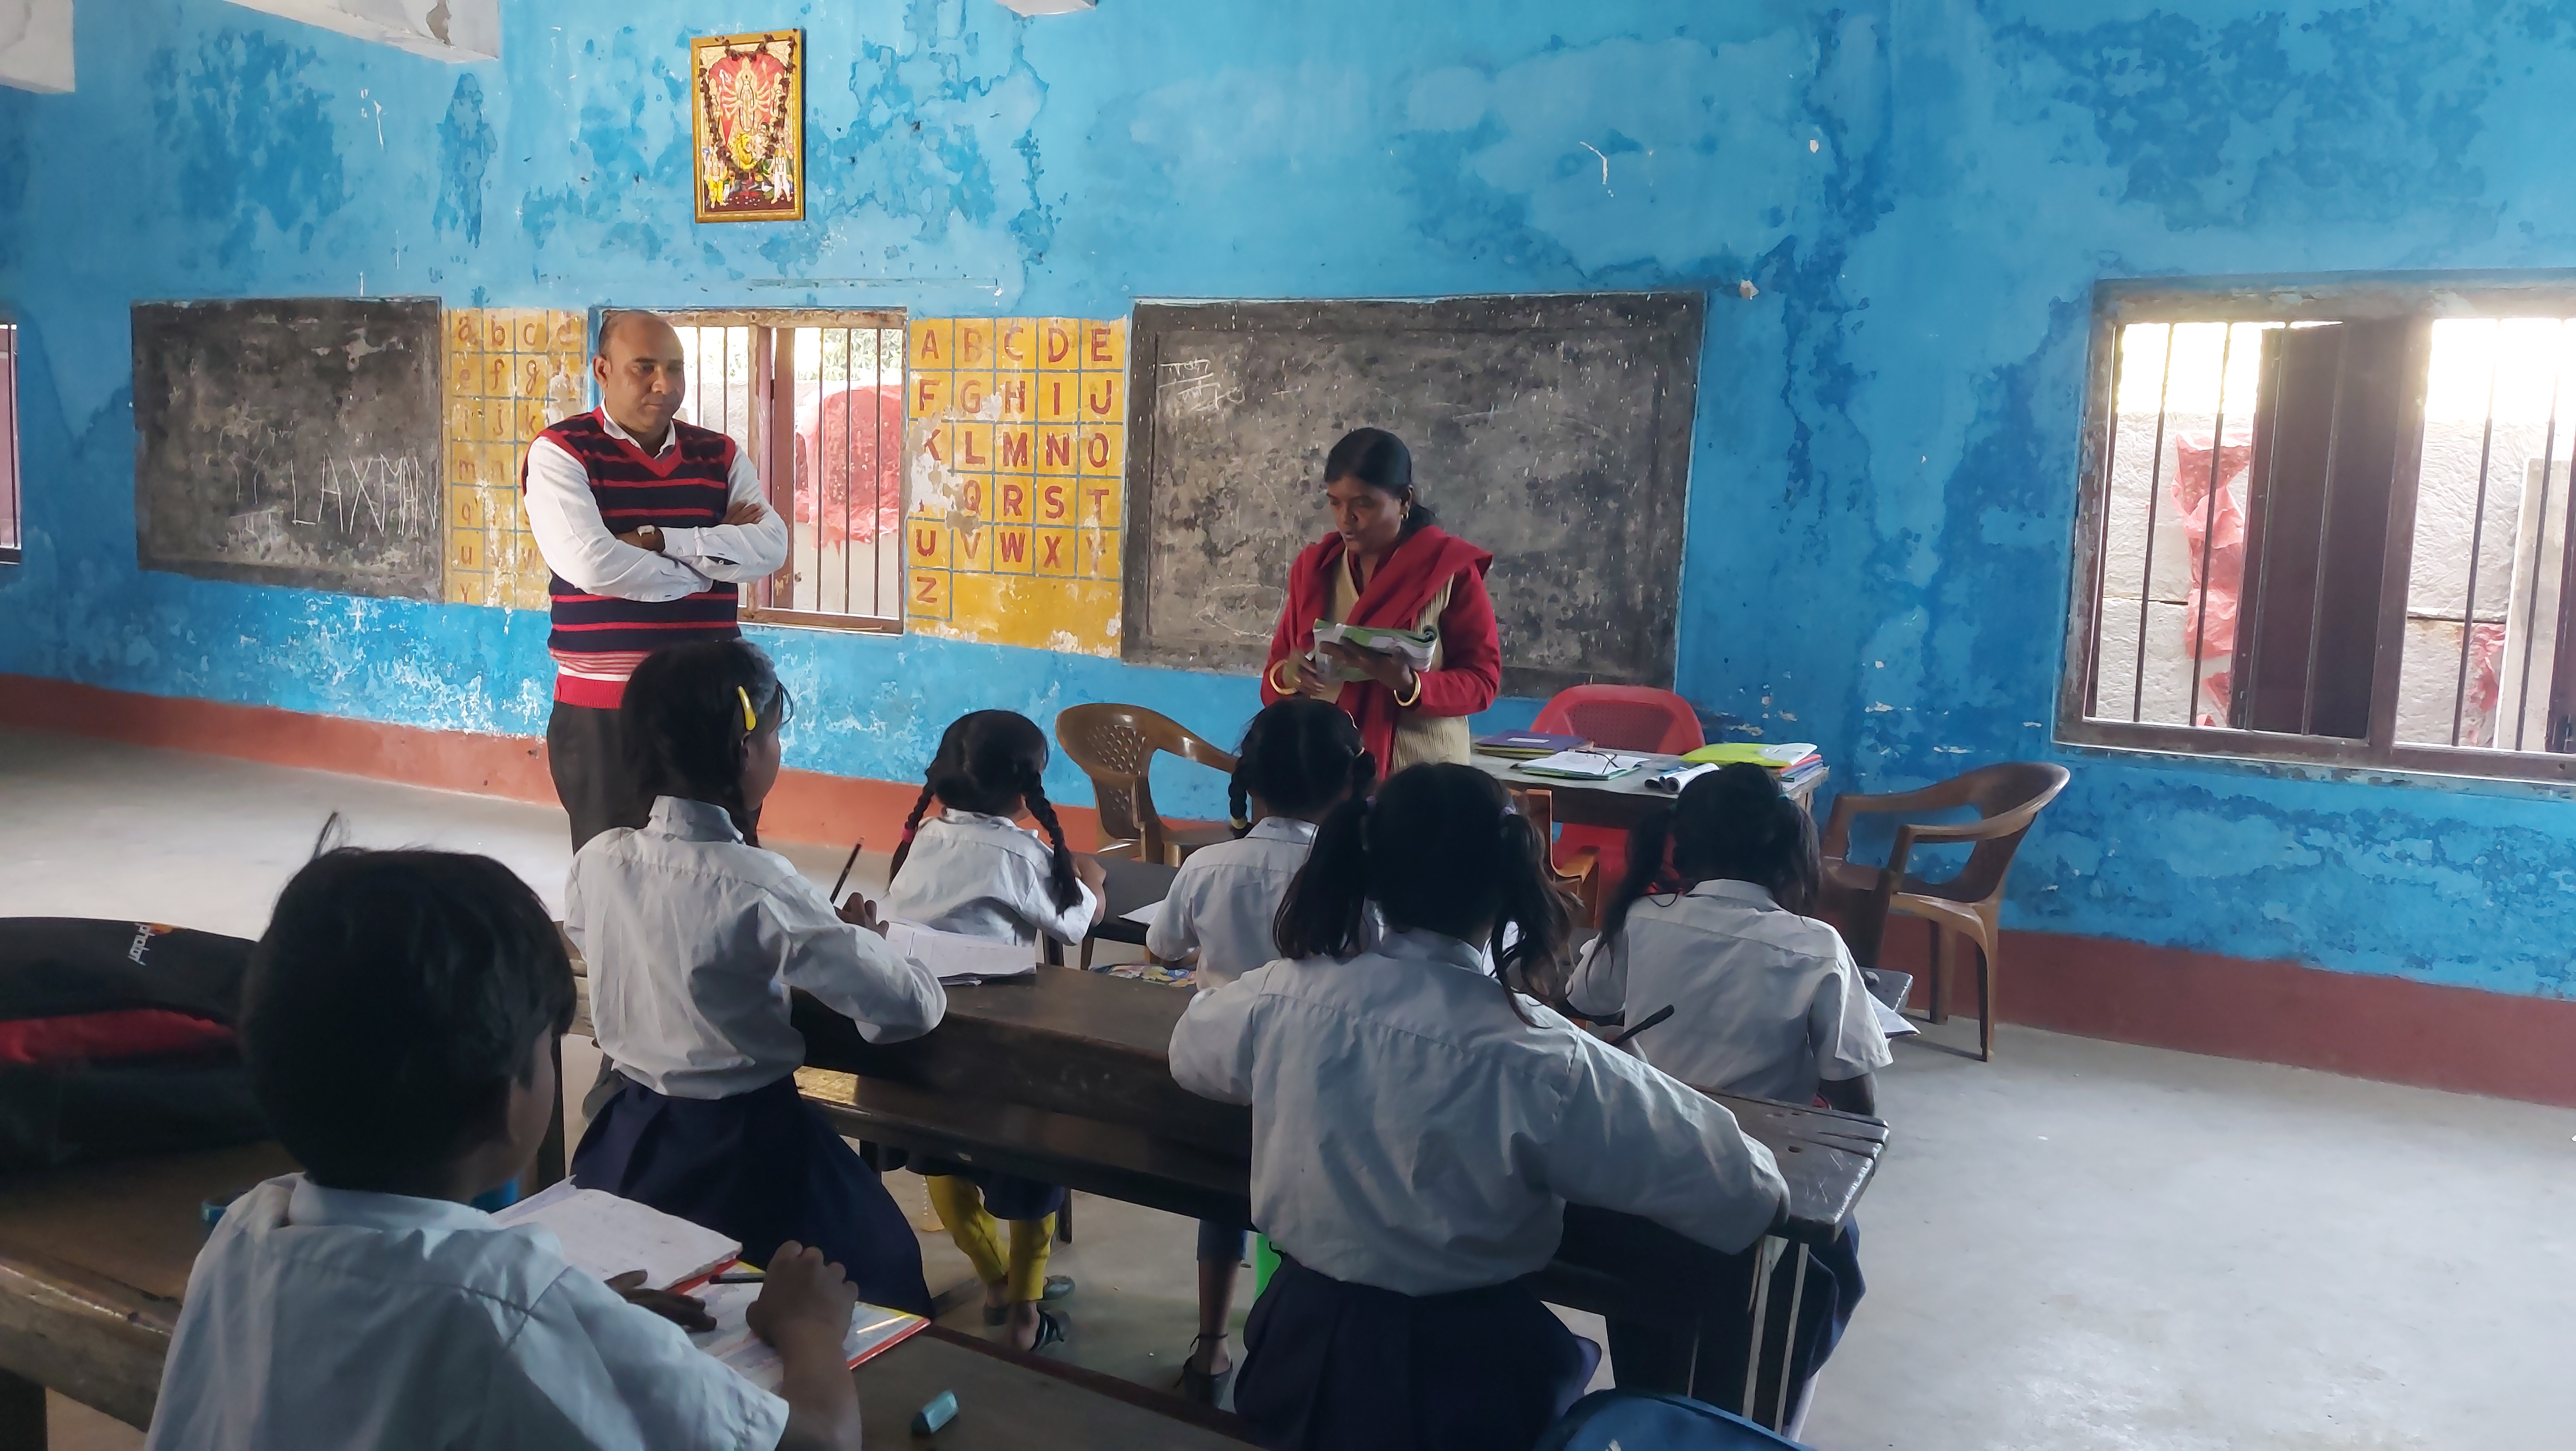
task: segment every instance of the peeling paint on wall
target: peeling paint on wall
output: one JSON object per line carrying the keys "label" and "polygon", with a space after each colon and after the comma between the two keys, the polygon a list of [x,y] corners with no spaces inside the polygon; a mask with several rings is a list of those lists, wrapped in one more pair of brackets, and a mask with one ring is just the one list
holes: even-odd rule
{"label": "peeling paint on wall", "polygon": [[[124,0],[115,25],[84,26],[75,95],[0,94],[0,297],[21,324],[27,563],[0,573],[0,670],[447,728],[535,733],[548,699],[541,615],[249,588],[134,569],[127,308],[134,298],[436,292],[452,308],[896,306],[915,316],[1123,317],[1137,298],[1403,296],[1691,286],[1710,293],[1681,606],[1679,686],[1701,706],[1823,744],[1840,788],[1897,789],[2004,756],[2064,759],[2076,777],[2025,846],[2007,913],[2012,924],[2524,993],[2576,994],[2576,805],[2544,790],[2059,750],[2049,740],[2065,610],[2090,289],[2102,277],[2567,266],[2576,258],[2576,189],[2565,187],[2564,97],[2576,89],[2576,20],[2542,0],[2447,8],[2329,3],[2139,7],[2104,0],[1495,6],[1463,28],[1448,11],[1349,0],[1274,7],[1135,0],[1066,22],[1032,26],[978,0],[794,0],[771,19],[808,30],[809,221],[710,229],[689,222],[685,45],[705,17],[676,0],[508,5],[503,62],[455,69],[198,0]],[[1253,682],[954,639],[759,628],[803,703],[790,758],[806,767],[911,781],[956,713],[1129,699],[1226,740],[1255,709]],[[1177,812],[1219,814],[1214,779],[1180,767],[1156,791]],[[1480,726],[1524,724],[1534,703],[1504,702]],[[1080,775],[1057,762],[1049,788],[1083,800]],[[111,178],[70,206],[63,179]]]}

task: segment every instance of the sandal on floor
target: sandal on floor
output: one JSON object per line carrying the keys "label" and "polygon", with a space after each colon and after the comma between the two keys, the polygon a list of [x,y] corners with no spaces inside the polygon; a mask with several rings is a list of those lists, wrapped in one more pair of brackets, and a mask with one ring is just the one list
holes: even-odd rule
{"label": "sandal on floor", "polygon": [[1064,1318],[1040,1309],[1038,1313],[1039,1320],[1037,1333],[1029,1349],[1030,1353],[1042,1352],[1052,1345],[1062,1343],[1067,1338],[1068,1326]]}
{"label": "sandal on floor", "polygon": [[1230,1362],[1224,1370],[1215,1372],[1200,1371],[1192,1363],[1205,1336],[1194,1337],[1188,1357],[1184,1360],[1177,1388],[1183,1398],[1212,1408],[1218,1406],[1226,1386],[1238,1367]]}
{"label": "sandal on floor", "polygon": [[[1043,1284],[1041,1302],[1052,1302],[1066,1298],[1076,1290],[1075,1280],[1066,1275],[1048,1275]],[[1007,1323],[1009,1316],[1009,1305],[997,1307],[988,1304],[983,1307],[983,1321],[987,1327],[997,1327]]]}

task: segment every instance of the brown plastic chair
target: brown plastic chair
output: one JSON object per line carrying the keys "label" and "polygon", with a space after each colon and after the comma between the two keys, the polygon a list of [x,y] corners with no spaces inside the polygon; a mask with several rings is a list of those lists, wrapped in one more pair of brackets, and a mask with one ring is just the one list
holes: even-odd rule
{"label": "brown plastic chair", "polygon": [[1156,752],[1167,752],[1231,776],[1237,759],[1166,717],[1143,707],[1120,704],[1089,704],[1066,708],[1056,718],[1056,736],[1065,753],[1093,782],[1100,821],[1101,855],[1124,855],[1175,866],[1197,848],[1233,838],[1226,824],[1169,827],[1155,811],[1150,793],[1149,766]]}
{"label": "brown plastic chair", "polygon": [[[1888,917],[1892,912],[1926,920],[1931,931],[1930,1016],[1934,1024],[1947,1021],[1947,981],[1956,933],[1972,939],[1980,952],[1980,1059],[1991,1062],[1995,1027],[1999,911],[2009,866],[2037,814],[2068,784],[2069,771],[2053,763],[2013,762],[1987,766],[1917,791],[1878,795],[1846,793],[1836,797],[1821,841],[1827,905],[1839,909],[1848,946],[1862,966],[1876,967]],[[1852,818],[1862,813],[1931,812],[1973,807],[1982,819],[1964,823],[1906,823],[1899,826],[1885,867],[1845,861]],[[1918,843],[1974,843],[1969,859],[1954,877],[1936,882],[1906,873],[1911,852]]]}

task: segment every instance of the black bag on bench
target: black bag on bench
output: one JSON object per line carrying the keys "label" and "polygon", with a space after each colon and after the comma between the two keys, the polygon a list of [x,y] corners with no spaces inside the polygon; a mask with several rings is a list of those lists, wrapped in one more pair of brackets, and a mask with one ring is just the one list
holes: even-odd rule
{"label": "black bag on bench", "polygon": [[267,1137],[233,1033],[252,944],[249,940],[146,923],[68,918],[0,918],[0,1173],[23,1172],[90,1160],[223,1146]]}

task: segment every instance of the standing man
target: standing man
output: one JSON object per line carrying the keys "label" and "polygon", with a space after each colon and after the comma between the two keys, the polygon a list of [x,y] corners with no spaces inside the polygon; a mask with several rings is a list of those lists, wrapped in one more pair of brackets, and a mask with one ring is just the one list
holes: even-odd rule
{"label": "standing man", "polygon": [[592,366],[603,406],[549,427],[531,444],[522,471],[530,530],[552,573],[550,653],[559,669],[547,736],[550,770],[577,850],[608,827],[644,825],[651,806],[630,779],[616,714],[626,682],[646,655],[664,646],[737,637],[737,588],[775,572],[787,557],[785,522],[765,505],[756,468],[729,436],[674,419],[685,396],[684,351],[676,330],[651,312],[619,311],[603,320]]}

